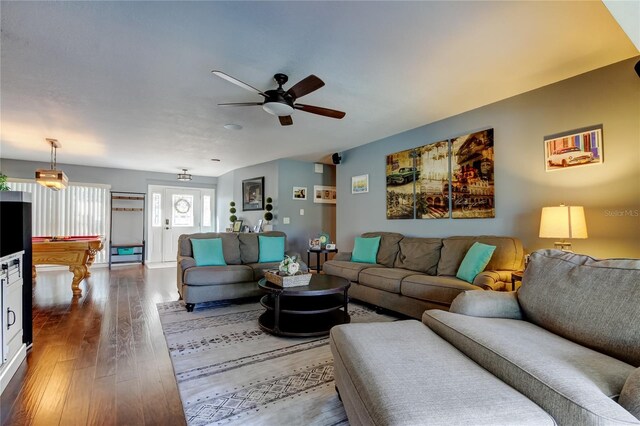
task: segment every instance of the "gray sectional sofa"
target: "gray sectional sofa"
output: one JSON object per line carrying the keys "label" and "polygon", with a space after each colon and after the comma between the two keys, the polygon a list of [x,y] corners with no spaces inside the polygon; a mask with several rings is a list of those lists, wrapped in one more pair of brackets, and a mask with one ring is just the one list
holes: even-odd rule
{"label": "gray sectional sofa", "polygon": [[[184,234],[179,237],[178,242],[177,269],[177,285],[180,296],[185,302],[188,311],[192,311],[196,303],[258,296],[263,294],[257,285],[257,281],[264,277],[265,270],[278,268],[279,262],[259,263],[259,243],[258,236],[262,235],[271,237],[284,236],[286,245],[286,234],[278,231],[272,231],[263,233],[206,233]],[[226,266],[196,266],[191,243],[191,239],[209,239],[212,238],[221,238]],[[299,254],[286,251],[285,254],[300,258]],[[301,270],[307,270],[307,266],[300,260]]]}
{"label": "gray sectional sofa", "polygon": [[[521,241],[517,238],[492,236],[457,236],[445,238],[424,238],[406,237],[401,234],[386,232],[362,233],[362,237],[382,237],[376,259],[377,264],[351,262],[351,252],[339,252],[333,259],[324,263],[323,269],[326,274],[341,276],[351,281],[349,297],[420,319],[426,309],[440,309],[447,310],[455,297],[463,291],[476,289],[495,290],[509,289],[511,285],[511,272],[523,269],[524,252]],[[472,284],[456,278],[456,273],[466,253],[475,242],[497,246],[484,272],[478,274]]]}
{"label": "gray sectional sofa", "polygon": [[452,304],[449,311],[431,310],[425,312],[421,323],[414,320],[384,323],[342,325],[332,328],[330,340],[335,366],[335,380],[351,425],[464,425],[468,424],[515,425],[640,425],[640,259],[600,259],[554,250],[542,250],[532,254],[520,289],[516,292],[467,291],[459,295]]}

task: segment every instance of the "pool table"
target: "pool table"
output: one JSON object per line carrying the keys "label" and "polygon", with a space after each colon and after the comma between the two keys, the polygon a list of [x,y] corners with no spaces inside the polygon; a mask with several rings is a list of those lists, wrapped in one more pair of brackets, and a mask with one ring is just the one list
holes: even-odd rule
{"label": "pool table", "polygon": [[71,287],[74,296],[81,296],[82,292],[79,286],[80,282],[88,276],[90,276],[89,268],[95,260],[95,256],[103,247],[103,242],[104,238],[100,236],[70,236],[66,237],[32,237],[32,252],[33,260],[32,273],[34,280],[36,276],[35,265],[64,265],[69,267],[69,271],[73,273],[73,277]]}

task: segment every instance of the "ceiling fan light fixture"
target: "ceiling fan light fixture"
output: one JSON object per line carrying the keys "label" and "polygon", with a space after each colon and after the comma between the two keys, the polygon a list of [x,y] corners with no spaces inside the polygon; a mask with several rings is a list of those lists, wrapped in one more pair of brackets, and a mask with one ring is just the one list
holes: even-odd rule
{"label": "ceiling fan light fixture", "polygon": [[288,116],[292,114],[294,110],[293,107],[285,103],[277,102],[264,102],[263,107],[264,111],[276,116]]}
{"label": "ceiling fan light fixture", "polygon": [[64,171],[56,169],[57,163],[57,148],[61,147],[61,144],[55,139],[51,139],[47,138],[46,141],[51,145],[51,154],[50,169],[37,169],[35,172],[35,178],[37,183],[56,191],[64,189],[68,186],[68,179]]}
{"label": "ceiling fan light fixture", "polygon": [[192,179],[192,175],[186,172],[189,170],[185,169],[182,169],[183,172],[178,174],[178,175],[177,179],[180,181],[191,181]]}

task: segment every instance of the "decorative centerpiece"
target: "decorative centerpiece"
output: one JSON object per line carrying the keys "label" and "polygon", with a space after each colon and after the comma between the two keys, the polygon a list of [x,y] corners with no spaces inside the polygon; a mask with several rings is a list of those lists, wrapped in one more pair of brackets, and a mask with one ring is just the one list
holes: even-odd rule
{"label": "decorative centerpiece", "polygon": [[311,278],[311,274],[300,271],[300,265],[297,260],[297,256],[292,257],[285,255],[285,257],[279,266],[278,271],[265,271],[265,276],[268,282],[284,287],[307,286]]}

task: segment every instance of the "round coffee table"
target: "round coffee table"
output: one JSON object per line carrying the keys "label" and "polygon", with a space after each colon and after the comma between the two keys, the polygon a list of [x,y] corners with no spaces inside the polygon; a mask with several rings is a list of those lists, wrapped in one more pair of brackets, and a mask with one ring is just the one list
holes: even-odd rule
{"label": "round coffee table", "polygon": [[347,310],[349,281],[344,278],[328,275],[318,275],[314,274],[307,286],[288,287],[284,288],[269,282],[264,278],[258,282],[258,286],[269,293],[261,298],[261,304],[267,309],[258,319],[259,325],[262,329],[275,335],[297,337],[306,337],[327,335],[333,326],[350,322],[350,317]]}

